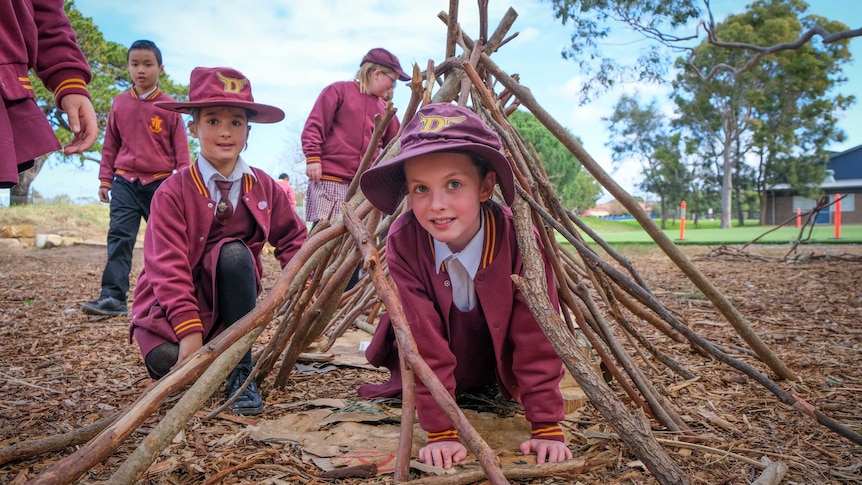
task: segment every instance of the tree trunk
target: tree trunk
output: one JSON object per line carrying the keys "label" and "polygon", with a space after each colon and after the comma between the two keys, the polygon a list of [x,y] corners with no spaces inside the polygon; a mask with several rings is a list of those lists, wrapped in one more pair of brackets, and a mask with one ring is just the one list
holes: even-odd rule
{"label": "tree trunk", "polygon": [[731,161],[731,157],[727,143],[722,155],[723,161],[723,169],[722,184],[720,189],[721,213],[720,228],[725,229],[730,228],[732,224],[732,214],[731,210],[732,204],[732,193],[733,185],[732,181],[733,165]]}
{"label": "tree trunk", "polygon": [[29,169],[19,173],[19,180],[18,184],[10,189],[10,205],[28,205],[32,203],[30,195],[30,186],[41,170],[47,158],[46,154],[35,159],[34,166]]}
{"label": "tree trunk", "polygon": [[661,229],[664,230],[666,229],[667,211],[667,202],[664,196],[660,196],[661,216]]}

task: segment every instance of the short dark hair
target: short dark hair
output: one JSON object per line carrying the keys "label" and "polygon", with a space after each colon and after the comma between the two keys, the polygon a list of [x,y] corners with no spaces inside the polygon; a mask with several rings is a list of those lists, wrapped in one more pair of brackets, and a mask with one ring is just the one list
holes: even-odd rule
{"label": "short dark hair", "polygon": [[288,179],[289,181],[289,177],[287,173],[281,173],[278,178],[279,180],[284,179]]}
{"label": "short dark hair", "polygon": [[137,40],[132,43],[127,54],[127,63],[128,61],[131,50],[139,49],[144,50],[148,50],[154,53],[156,59],[159,66],[163,66],[162,55],[160,50],[155,43],[149,40]]}

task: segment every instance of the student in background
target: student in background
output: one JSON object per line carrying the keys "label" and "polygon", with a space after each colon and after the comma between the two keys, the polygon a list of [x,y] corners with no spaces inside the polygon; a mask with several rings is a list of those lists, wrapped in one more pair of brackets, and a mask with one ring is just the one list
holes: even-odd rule
{"label": "student in background", "polygon": [[279,186],[284,191],[288,198],[290,205],[291,209],[296,210],[296,200],[293,188],[292,188],[289,177],[287,173],[281,173],[278,178],[277,182]]}
{"label": "student in background", "polygon": [[131,45],[127,54],[127,65],[133,84],[132,88],[114,98],[108,120],[101,160],[99,198],[102,203],[110,203],[110,223],[107,238],[107,262],[103,271],[99,298],[82,304],[83,313],[109,316],[128,315],[127,298],[133,251],[142,218],[146,221],[150,215],[150,203],[155,192],[168,176],[190,165],[189,146],[182,115],[155,107],[157,102],[169,102],[175,100],[159,89],[158,78],[163,72],[162,54],[158,47],[150,40],[138,40]]}
{"label": "student in background", "polygon": [[[301,136],[302,149],[306,159],[306,174],[309,178],[306,200],[306,220],[315,224],[322,218],[333,218],[340,213],[340,205],[345,199],[348,188],[368,147],[375,126],[374,117],[385,113],[386,104],[398,80],[406,81],[411,78],[403,71],[397,58],[386,49],[376,48],[370,50],[363,58],[354,80],[336,82],[328,86],[321,92],[308,117]],[[395,137],[400,127],[399,122],[393,117],[377,147],[377,151]]]}

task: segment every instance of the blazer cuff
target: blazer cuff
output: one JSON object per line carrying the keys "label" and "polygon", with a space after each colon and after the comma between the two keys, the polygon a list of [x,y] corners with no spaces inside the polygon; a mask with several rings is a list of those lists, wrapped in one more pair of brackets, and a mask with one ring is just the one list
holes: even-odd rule
{"label": "blazer cuff", "polygon": [[565,442],[565,438],[561,427],[556,423],[532,423],[531,439],[540,439],[557,441],[561,442]]}
{"label": "blazer cuff", "polygon": [[175,317],[171,322],[172,327],[178,339],[181,339],[188,334],[196,332],[203,332],[203,326],[199,315],[195,312],[186,312]]}
{"label": "blazer cuff", "polygon": [[443,442],[458,442],[459,440],[458,435],[458,431],[455,429],[451,429],[438,432],[428,432],[428,443]]}
{"label": "blazer cuff", "polygon": [[55,100],[55,104],[57,108],[62,110],[62,100],[66,95],[73,94],[78,94],[86,96],[89,100],[91,97],[87,86],[87,82],[83,79],[77,78],[68,78],[58,84],[54,91]]}

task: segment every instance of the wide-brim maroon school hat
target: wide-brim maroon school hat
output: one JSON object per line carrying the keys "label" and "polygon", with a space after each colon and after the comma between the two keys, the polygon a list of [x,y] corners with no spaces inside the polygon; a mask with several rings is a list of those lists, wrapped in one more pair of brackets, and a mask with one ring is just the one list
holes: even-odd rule
{"label": "wide-brim maroon school hat", "polygon": [[435,152],[456,152],[472,154],[489,163],[497,175],[497,180],[506,203],[512,205],[515,196],[514,176],[508,160],[500,150],[501,142],[496,133],[486,126],[478,116],[469,109],[448,103],[436,103],[422,107],[404,129],[401,138],[401,150],[399,154],[364,172],[360,179],[360,187],[368,200],[380,211],[389,214],[394,214],[406,192],[406,181],[404,173],[404,162],[413,157]]}
{"label": "wide-brim maroon school hat", "polygon": [[189,102],[156,102],[156,106],[165,109],[182,113],[189,114],[192,108],[197,108],[217,106],[226,106],[242,108],[250,111],[249,121],[261,123],[275,123],[284,119],[285,115],[283,111],[276,107],[255,102],[252,93],[251,83],[240,71],[226,67],[197,67],[191,72],[190,81]]}

